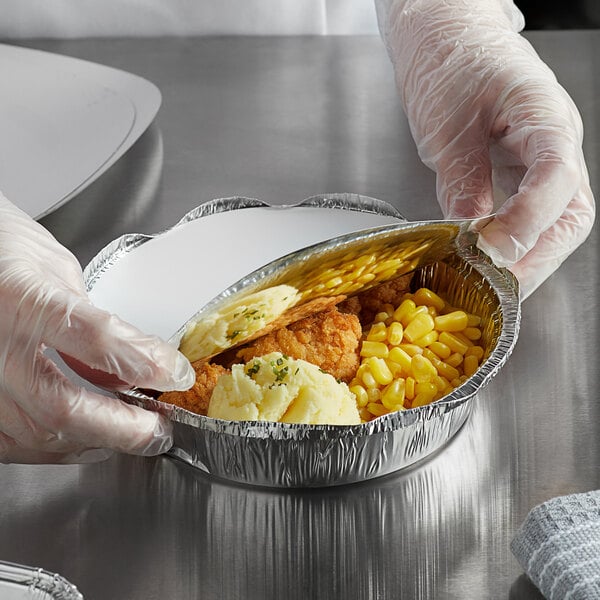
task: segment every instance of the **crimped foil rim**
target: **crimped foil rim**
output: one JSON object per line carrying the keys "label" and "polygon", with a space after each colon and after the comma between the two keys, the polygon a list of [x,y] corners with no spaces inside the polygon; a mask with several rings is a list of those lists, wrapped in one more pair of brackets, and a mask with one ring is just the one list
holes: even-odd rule
{"label": "crimped foil rim", "polygon": [[38,592],[50,595],[53,600],[83,600],[83,597],[76,587],[59,574],[53,573],[40,568],[35,568],[10,562],[0,561],[0,594],[3,582],[18,586],[23,589],[29,592],[36,592],[36,598]]}
{"label": "crimped foil rim", "polygon": [[[457,254],[484,277],[498,298],[502,314],[502,327],[494,349],[472,377],[444,398],[428,405],[388,414],[357,425],[319,425],[293,424],[264,421],[227,421],[196,414],[177,406],[167,405],[136,390],[118,395],[125,400],[167,414],[170,419],[196,428],[235,437],[275,439],[279,440],[326,439],[342,439],[396,431],[438,418],[468,401],[494,377],[510,356],[517,339],[521,315],[517,280],[509,271],[496,267],[484,253],[476,248],[474,236],[467,231],[456,238]],[[174,226],[154,235],[130,234],[123,236],[107,246],[104,251],[115,254],[91,262],[83,273],[89,291],[98,277],[125,253],[169,230],[207,215],[250,207],[288,208],[292,206],[310,206],[367,212],[390,216],[406,221],[398,211],[386,202],[361,195],[340,193],[313,196],[293,205],[274,207],[260,200],[244,197],[222,198],[201,205],[189,212]],[[407,229],[436,221],[406,222]],[[368,231],[397,227],[382,226]],[[229,289],[244,284],[245,278]],[[352,234],[335,238],[341,239]]]}

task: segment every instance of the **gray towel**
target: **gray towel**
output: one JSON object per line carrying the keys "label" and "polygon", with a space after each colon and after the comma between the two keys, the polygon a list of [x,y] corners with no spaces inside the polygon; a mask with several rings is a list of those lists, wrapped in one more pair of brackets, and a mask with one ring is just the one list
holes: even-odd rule
{"label": "gray towel", "polygon": [[532,509],[512,541],[511,550],[523,568],[525,572],[548,600],[600,600],[600,490],[554,498]]}

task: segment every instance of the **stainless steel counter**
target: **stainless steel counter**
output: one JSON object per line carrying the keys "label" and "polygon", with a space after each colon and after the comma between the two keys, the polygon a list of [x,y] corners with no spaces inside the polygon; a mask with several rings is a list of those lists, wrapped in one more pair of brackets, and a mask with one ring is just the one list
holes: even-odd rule
{"label": "stainless steel counter", "polygon": [[[57,571],[77,585],[87,600],[287,598],[371,598],[444,599],[539,598],[508,549],[515,530],[534,505],[557,495],[600,488],[600,403],[598,397],[598,230],[524,305],[521,335],[512,359],[479,397],[469,422],[443,451],[409,471],[359,485],[321,490],[272,491],[219,482],[171,459],[116,456],[102,464],[83,466],[0,466],[0,558]],[[79,196],[42,221],[85,264],[109,241],[125,232],[156,232],[176,222],[186,211],[211,198],[240,194],[286,204],[317,193],[351,191],[393,202],[409,219],[438,218],[433,175],[420,163],[395,93],[391,69],[378,38],[224,38],[210,39],[88,40],[60,42],[32,40],[29,46],[80,57],[132,71],[157,83],[163,93],[163,105],[154,124],[121,160]],[[586,125],[585,147],[594,190],[599,191],[600,31],[530,33],[530,39],[578,103]]]}

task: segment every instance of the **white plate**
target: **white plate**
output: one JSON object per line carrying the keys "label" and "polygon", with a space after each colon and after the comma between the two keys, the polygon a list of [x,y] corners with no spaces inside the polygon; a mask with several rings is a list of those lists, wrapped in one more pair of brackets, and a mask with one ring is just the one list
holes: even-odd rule
{"label": "white plate", "polygon": [[0,72],[2,76],[2,93],[0,99],[0,188],[10,200],[34,218],[39,218],[57,208],[88,185],[115,162],[135,141],[153,120],[160,105],[161,95],[155,85],[135,75],[94,63],[41,51],[0,44]]}
{"label": "white plate", "polygon": [[[205,304],[244,276],[277,258],[304,247],[350,232],[398,222],[398,217],[332,208],[296,207],[253,207],[212,214],[179,225],[158,235],[147,237],[133,234],[117,240],[98,255],[86,269],[89,295],[96,305],[117,315],[144,331],[167,339]],[[89,281],[90,272],[97,274]]]}

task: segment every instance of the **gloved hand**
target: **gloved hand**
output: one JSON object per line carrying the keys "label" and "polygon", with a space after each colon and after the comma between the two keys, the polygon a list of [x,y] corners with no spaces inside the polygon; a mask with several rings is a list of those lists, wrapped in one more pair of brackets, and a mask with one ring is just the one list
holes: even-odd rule
{"label": "gloved hand", "polygon": [[92,305],[85,292],[80,266],[74,256],[54,239],[44,228],[18,209],[0,194],[0,462],[84,462],[106,458],[111,451],[150,455],[166,451],[173,441],[169,421],[157,414],[125,403],[113,397],[79,387],[56,366],[44,352],[45,348],[53,348],[85,365],[85,373],[94,373],[87,367],[109,374],[103,378],[115,387],[143,386],[159,390],[190,389],[194,380],[194,373],[188,361],[175,348],[156,338],[145,335],[131,326]]}
{"label": "gloved hand", "polygon": [[498,266],[510,268],[520,281],[522,299],[537,288],[587,236],[593,224],[595,209],[582,149],[583,128],[580,116],[572,100],[528,42],[518,33],[524,24],[522,15],[510,0],[376,0],[380,28],[394,67],[397,84],[420,158],[437,173],[437,196],[444,215],[449,218],[468,218],[489,215],[494,211],[493,181],[509,198],[495,213],[495,218],[480,232],[478,244]]}

